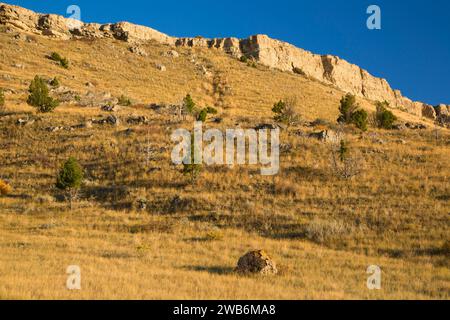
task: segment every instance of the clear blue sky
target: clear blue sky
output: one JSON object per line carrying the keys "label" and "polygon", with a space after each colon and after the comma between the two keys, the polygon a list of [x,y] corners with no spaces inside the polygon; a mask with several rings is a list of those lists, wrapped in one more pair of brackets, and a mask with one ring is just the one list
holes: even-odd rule
{"label": "clear blue sky", "polygon": [[[81,19],[86,22],[107,22],[128,21],[148,26],[173,36],[197,36],[214,37],[233,36],[242,38],[254,34],[262,33],[317,53],[337,55],[366,69],[374,75],[386,78],[393,87],[399,89],[410,98],[432,104],[445,103],[450,104],[450,0],[281,0],[237,1],[233,0],[221,1],[207,0],[163,1],[140,0],[117,1],[91,0],[23,0],[19,1],[3,0],[9,3],[19,5],[40,12],[66,15],[66,8],[73,3],[81,7]],[[367,14],[365,9],[372,4],[380,5],[382,12],[382,29],[370,31],[366,27]]]}

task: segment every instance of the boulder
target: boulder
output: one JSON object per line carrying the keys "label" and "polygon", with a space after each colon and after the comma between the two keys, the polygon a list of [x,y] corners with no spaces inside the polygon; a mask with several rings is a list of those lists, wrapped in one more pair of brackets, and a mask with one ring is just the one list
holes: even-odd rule
{"label": "boulder", "polygon": [[145,49],[140,46],[134,45],[136,46],[133,46],[129,47],[129,51],[136,54],[147,58],[148,54],[145,50]]}
{"label": "boulder", "polygon": [[156,68],[161,71],[163,72],[167,70],[166,66],[165,66],[162,64],[156,64]]}
{"label": "boulder", "polygon": [[240,274],[253,274],[270,275],[274,275],[278,273],[277,269],[276,264],[268,255],[265,251],[261,250],[256,250],[258,251],[253,251],[249,252],[240,258],[237,265],[235,271]]}

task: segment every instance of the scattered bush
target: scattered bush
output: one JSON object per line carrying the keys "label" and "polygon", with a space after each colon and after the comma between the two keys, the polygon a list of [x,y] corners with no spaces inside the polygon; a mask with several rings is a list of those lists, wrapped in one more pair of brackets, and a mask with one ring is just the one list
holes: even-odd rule
{"label": "scattered bush", "polygon": [[50,56],[50,59],[59,63],[63,68],[68,69],[69,67],[69,61],[67,58],[63,57],[58,53],[56,52],[52,52]]}
{"label": "scattered bush", "polygon": [[183,100],[183,107],[188,113],[192,115],[195,111],[196,107],[196,105],[192,98],[190,94],[187,94],[185,98]]}
{"label": "scattered bush", "polygon": [[208,113],[206,109],[202,109],[198,115],[197,117],[197,121],[205,122],[207,118]]}
{"label": "scattered bush", "polygon": [[130,98],[123,95],[121,95],[118,100],[118,104],[122,106],[131,106],[132,104],[132,102]]}
{"label": "scattered bush", "polygon": [[84,174],[82,169],[78,162],[75,158],[71,157],[64,163],[58,174],[56,183],[56,187],[59,189],[67,192],[69,196],[70,202],[70,206],[72,209],[72,204],[73,200],[76,196],[80,188],[83,181]]}
{"label": "scattered bush", "polygon": [[356,99],[354,95],[350,94],[347,94],[341,99],[339,109],[340,115],[338,119],[338,123],[354,124],[358,128],[363,131],[367,131],[368,121],[368,115],[366,111],[359,109],[359,105],[356,103]]}
{"label": "scattered bush", "polygon": [[244,63],[247,63],[248,61],[248,57],[244,55],[240,57],[240,61]]}
{"label": "scattered bush", "polygon": [[206,107],[199,112],[197,116],[197,121],[205,122],[207,118],[208,114],[217,114],[217,110],[215,108],[211,107]]}
{"label": "scattered bush", "polygon": [[273,105],[272,112],[275,114],[274,119],[276,121],[285,124],[288,128],[293,125],[294,125],[299,121],[300,117],[295,110],[296,108],[297,102],[295,98],[287,98],[289,99],[281,100]]}
{"label": "scattered bush", "polygon": [[218,113],[217,109],[216,109],[212,107],[208,106],[207,108],[206,106],[206,110],[208,114],[212,114],[214,115]]}
{"label": "scattered bush", "polygon": [[4,181],[0,179],[0,195],[8,195],[12,190],[11,186]]}
{"label": "scattered bush", "polygon": [[30,94],[27,100],[28,104],[38,109],[38,112],[47,113],[53,111],[60,103],[56,100],[55,100],[49,96],[49,91],[47,85],[43,79],[38,76],[36,76],[30,85],[29,90]]}
{"label": "scattered bush", "polygon": [[365,110],[359,109],[352,114],[352,122],[356,127],[365,132],[366,130],[367,132],[368,122],[368,114]]}
{"label": "scattered bush", "polygon": [[333,171],[337,176],[345,179],[349,179],[360,174],[361,170],[362,163],[360,158],[351,154],[351,150],[348,144],[345,140],[341,140],[339,145],[332,146],[332,167]]}
{"label": "scattered bush", "polygon": [[347,94],[341,99],[340,104],[339,110],[340,114],[338,121],[340,123],[345,123],[350,124],[352,121],[352,117],[353,113],[357,110],[359,106],[356,104],[356,100],[355,96],[351,94]]}
{"label": "scattered bush", "polygon": [[374,117],[376,126],[379,128],[386,129],[392,129],[393,123],[397,120],[396,116],[390,111],[386,109],[389,107],[389,103],[386,101],[383,102],[377,102],[376,107],[376,111]]}
{"label": "scattered bush", "polygon": [[182,172],[184,175],[189,177],[192,184],[196,181],[202,169],[202,165],[200,164],[195,164],[195,144],[194,135],[192,135],[191,140],[191,152],[183,162],[183,168]]}

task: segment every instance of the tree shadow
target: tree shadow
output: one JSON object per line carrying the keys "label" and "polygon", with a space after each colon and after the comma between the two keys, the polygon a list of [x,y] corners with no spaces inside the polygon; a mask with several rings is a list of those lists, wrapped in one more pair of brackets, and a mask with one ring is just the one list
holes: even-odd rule
{"label": "tree shadow", "polygon": [[206,266],[184,266],[183,269],[186,269],[190,271],[203,272],[207,272],[211,274],[222,275],[229,275],[234,274],[234,268],[230,267],[216,266],[204,267]]}

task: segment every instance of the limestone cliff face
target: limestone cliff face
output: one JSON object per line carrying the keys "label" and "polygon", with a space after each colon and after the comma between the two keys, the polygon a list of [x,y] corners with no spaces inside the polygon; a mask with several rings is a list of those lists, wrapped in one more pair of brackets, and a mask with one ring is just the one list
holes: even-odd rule
{"label": "limestone cliff face", "polygon": [[174,38],[150,28],[125,22],[113,24],[86,24],[79,21],[52,14],[38,14],[20,7],[0,3],[0,24],[23,32],[39,34],[65,40],[73,38],[113,38],[124,41],[131,42],[155,41],[172,46],[197,47],[213,48],[221,50],[237,58],[244,56],[253,58],[263,65],[284,71],[301,73],[307,76],[327,84],[333,85],[343,91],[372,100],[388,101],[393,106],[404,109],[413,114],[433,118],[430,106],[420,102],[414,102],[403,96],[400,91],[392,89],[386,80],[372,76],[369,72],[336,56],[328,55],[318,55],[278,40],[273,39],[265,35],[255,35],[245,39],[229,38],[207,39],[199,37],[195,38]]}

